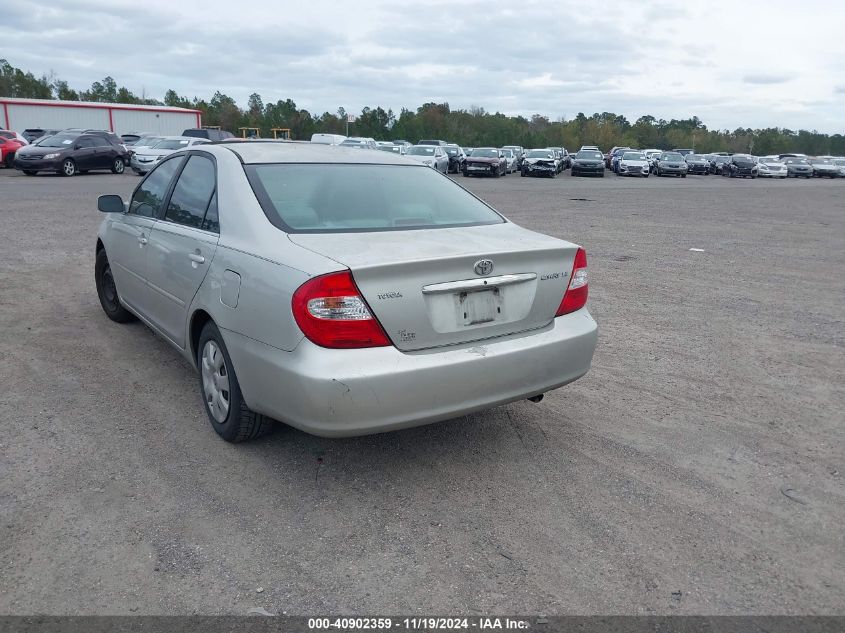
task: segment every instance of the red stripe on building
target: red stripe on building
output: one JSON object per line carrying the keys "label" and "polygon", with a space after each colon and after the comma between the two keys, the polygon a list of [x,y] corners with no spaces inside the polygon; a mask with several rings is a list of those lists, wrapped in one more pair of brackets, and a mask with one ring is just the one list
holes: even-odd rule
{"label": "red stripe on building", "polygon": [[114,132],[113,115],[113,113],[112,108],[108,108],[110,131]]}
{"label": "red stripe on building", "polygon": [[5,120],[5,129],[10,129],[10,124],[8,110],[8,105],[4,101],[3,105]]}

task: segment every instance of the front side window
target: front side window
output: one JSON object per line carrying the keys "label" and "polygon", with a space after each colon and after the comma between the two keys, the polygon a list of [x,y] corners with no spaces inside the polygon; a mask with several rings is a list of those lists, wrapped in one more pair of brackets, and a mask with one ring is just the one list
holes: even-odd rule
{"label": "front side window", "polygon": [[130,203],[129,213],[151,218],[156,216],[162,205],[170,184],[175,173],[181,163],[182,157],[165,161],[156,166],[139,186],[135,192]]}
{"label": "front side window", "polygon": [[271,223],[287,232],[328,232],[377,231],[495,224],[505,222],[495,211],[454,183],[426,167],[391,165],[335,164],[261,164],[246,166],[246,173],[260,203]]}
{"label": "front side window", "polygon": [[201,228],[212,196],[215,190],[216,182],[214,165],[211,160],[205,157],[196,155],[190,157],[181,173],[171,196],[164,218],[169,221],[194,228]]}

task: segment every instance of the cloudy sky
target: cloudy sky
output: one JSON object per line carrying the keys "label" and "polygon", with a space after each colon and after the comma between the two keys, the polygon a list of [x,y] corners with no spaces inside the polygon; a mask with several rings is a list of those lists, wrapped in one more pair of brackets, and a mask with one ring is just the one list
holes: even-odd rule
{"label": "cloudy sky", "polygon": [[209,97],[218,89],[245,105],[247,95],[257,91],[266,102],[289,98],[312,112],[359,111],[363,107],[415,108],[426,101],[448,102],[454,108],[482,107],[487,110],[529,116],[537,112],[554,119],[605,110],[626,115],[632,122],[643,113],[666,119],[699,116],[710,128],[779,127],[814,129],[830,133],[845,133],[845,3],[840,0],[726,0],[710,2],[643,0],[446,1],[358,0],[354,2],[234,0],[2,0],[3,34],[0,57],[37,74],[53,72],[78,89],[109,75],[135,92],[160,99],[169,87],[186,96]]}

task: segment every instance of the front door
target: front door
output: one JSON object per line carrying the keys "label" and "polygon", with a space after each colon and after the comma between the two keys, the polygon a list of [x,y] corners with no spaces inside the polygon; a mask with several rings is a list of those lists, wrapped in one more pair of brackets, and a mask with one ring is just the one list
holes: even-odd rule
{"label": "front door", "polygon": [[119,296],[130,308],[148,318],[150,313],[150,292],[147,283],[147,256],[150,237],[158,215],[168,192],[173,178],[181,161],[181,156],[161,163],[139,184],[131,199],[128,212],[117,218],[110,227],[108,244],[106,246]]}

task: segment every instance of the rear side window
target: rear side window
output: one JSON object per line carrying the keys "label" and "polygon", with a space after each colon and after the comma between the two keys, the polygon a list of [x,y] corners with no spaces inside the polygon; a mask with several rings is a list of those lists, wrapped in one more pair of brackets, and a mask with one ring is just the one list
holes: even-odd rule
{"label": "rear side window", "polygon": [[161,207],[174,175],[182,161],[181,156],[160,163],[139,186],[135,192],[130,203],[129,213],[147,217],[156,217]]}
{"label": "rear side window", "polygon": [[189,159],[181,173],[171,196],[165,215],[165,220],[195,228],[202,228],[206,213],[215,190],[216,181],[214,165],[211,160],[203,156],[193,155]]}
{"label": "rear side window", "polygon": [[76,141],[75,146],[76,148],[81,149],[86,148],[90,148],[94,146],[94,142],[92,138],[88,137],[81,137]]}
{"label": "rear side window", "polygon": [[94,136],[90,138],[92,139],[94,147],[108,147],[112,144],[104,137]]}
{"label": "rear side window", "polygon": [[266,164],[246,166],[247,176],[269,220],[280,229],[290,232],[328,232],[377,231],[495,224],[505,222],[496,212],[447,178],[424,166],[345,164]]}

